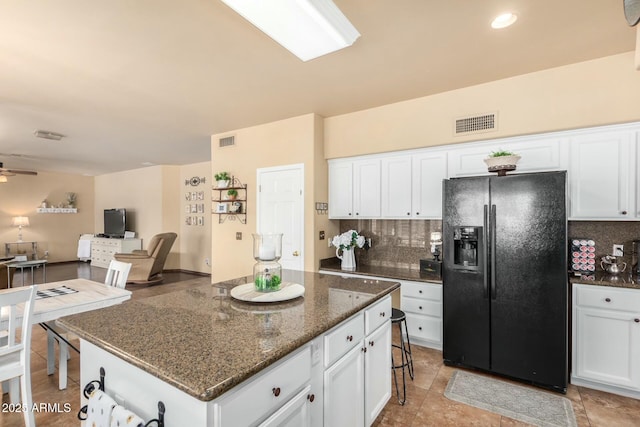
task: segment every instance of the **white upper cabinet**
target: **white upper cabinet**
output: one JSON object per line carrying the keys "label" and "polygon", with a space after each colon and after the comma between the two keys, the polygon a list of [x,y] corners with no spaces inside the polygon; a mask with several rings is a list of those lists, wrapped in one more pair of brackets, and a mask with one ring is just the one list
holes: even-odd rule
{"label": "white upper cabinet", "polygon": [[447,153],[443,151],[427,151],[412,156],[412,215],[414,218],[433,219],[438,219],[442,218],[442,181],[447,178]]}
{"label": "white upper cabinet", "polygon": [[447,177],[447,162],[446,153],[441,151],[426,150],[408,155],[382,157],[382,217],[389,219],[393,218],[400,219],[439,219],[442,215],[442,180]]}
{"label": "white upper cabinet", "polygon": [[333,160],[329,162],[329,217],[341,219],[358,218],[356,219],[379,218],[381,210],[380,201],[381,192],[380,163],[379,158]]}
{"label": "white upper cabinet", "polygon": [[449,177],[456,177],[486,175],[490,174],[484,161],[491,152],[501,150],[511,151],[521,156],[521,160],[517,163],[517,170],[511,173],[521,173],[560,170],[566,170],[566,155],[563,151],[566,145],[562,143],[562,137],[544,135],[539,136],[510,138],[499,141],[491,141],[466,145],[459,148],[453,148],[449,153]]}
{"label": "white upper cabinet", "polygon": [[382,195],[381,199],[382,207],[382,218],[410,218],[412,214],[412,157],[409,155],[384,157],[381,161],[382,171]]}
{"label": "white upper cabinet", "polygon": [[589,219],[628,220],[640,218],[637,207],[636,188],[637,177],[636,172],[637,132],[631,129],[584,133],[570,138],[570,158],[569,179],[571,207],[570,212],[570,219]]}

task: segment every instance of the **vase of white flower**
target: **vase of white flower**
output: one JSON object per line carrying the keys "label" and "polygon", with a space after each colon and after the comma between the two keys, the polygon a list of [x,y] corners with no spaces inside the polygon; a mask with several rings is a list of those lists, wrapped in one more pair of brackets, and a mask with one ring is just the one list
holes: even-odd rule
{"label": "vase of white flower", "polygon": [[365,244],[365,237],[360,235],[354,230],[350,230],[348,231],[336,236],[332,239],[332,243],[336,248],[336,255],[341,261],[341,269],[352,271],[356,269],[356,264],[354,251],[355,247],[362,248]]}

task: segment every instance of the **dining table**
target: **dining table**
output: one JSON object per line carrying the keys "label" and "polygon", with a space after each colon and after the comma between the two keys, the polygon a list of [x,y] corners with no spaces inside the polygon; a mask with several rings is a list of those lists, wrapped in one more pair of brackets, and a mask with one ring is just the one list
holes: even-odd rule
{"label": "dining table", "polygon": [[[131,291],[124,289],[106,285],[102,283],[82,278],[73,279],[37,284],[38,290],[34,305],[32,324],[42,323],[53,321],[65,316],[99,309],[122,303],[131,298]],[[3,314],[0,318],[0,326],[7,322],[7,317]],[[18,319],[22,318],[19,312]]]}

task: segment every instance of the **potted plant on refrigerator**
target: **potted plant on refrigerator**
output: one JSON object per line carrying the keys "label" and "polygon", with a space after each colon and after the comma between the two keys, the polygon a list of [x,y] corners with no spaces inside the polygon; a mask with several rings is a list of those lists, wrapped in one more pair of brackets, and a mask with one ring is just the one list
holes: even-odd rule
{"label": "potted plant on refrigerator", "polygon": [[520,156],[512,152],[505,150],[497,150],[499,151],[494,151],[489,154],[489,156],[483,161],[487,164],[489,172],[496,172],[500,176],[505,176],[508,171],[512,171],[516,169],[516,163],[520,160]]}

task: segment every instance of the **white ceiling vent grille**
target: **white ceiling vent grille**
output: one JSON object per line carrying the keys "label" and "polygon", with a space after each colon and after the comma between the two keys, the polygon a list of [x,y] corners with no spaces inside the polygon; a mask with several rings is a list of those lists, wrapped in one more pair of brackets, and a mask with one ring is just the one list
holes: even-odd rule
{"label": "white ceiling vent grille", "polygon": [[497,130],[497,112],[486,114],[459,118],[455,119],[454,128],[454,136],[465,135],[472,133],[477,133],[488,132]]}
{"label": "white ceiling vent grille", "polygon": [[231,146],[235,145],[235,136],[231,136],[227,137],[221,138],[219,140],[219,147],[224,147]]}

